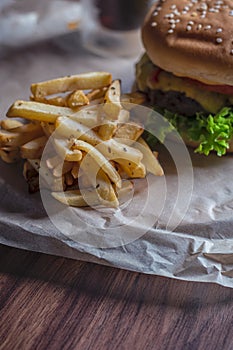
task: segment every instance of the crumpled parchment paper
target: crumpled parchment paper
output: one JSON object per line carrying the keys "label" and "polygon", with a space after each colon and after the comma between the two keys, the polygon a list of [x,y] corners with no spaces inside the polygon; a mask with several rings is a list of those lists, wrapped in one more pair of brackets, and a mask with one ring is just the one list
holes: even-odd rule
{"label": "crumpled parchment paper", "polygon": [[[233,183],[232,179],[233,167],[233,160],[232,155],[220,158],[214,155],[208,157],[196,155],[190,152],[193,164],[194,184],[190,205],[186,214],[179,226],[172,232],[165,228],[166,218],[175,203],[177,175],[173,164],[168,161],[167,153],[160,149],[160,160],[164,168],[167,192],[163,213],[156,224],[156,228],[150,229],[146,234],[132,242],[118,247],[106,248],[98,248],[85,245],[74,241],[67,235],[61,234],[48,218],[39,194],[29,195],[27,191],[27,186],[22,176],[22,164],[16,164],[10,165],[0,162],[0,243],[15,247],[78,259],[146,273],[193,281],[213,282],[233,288]],[[71,40],[71,46],[65,45],[66,49],[51,43],[20,50],[1,60],[0,69],[1,80],[5,83],[0,85],[0,110],[2,119],[8,107],[16,99],[28,99],[30,83],[64,75],[94,70],[108,70],[112,72],[114,78],[121,78],[124,91],[130,91],[134,78],[134,64],[137,58],[128,59],[116,58],[110,60],[94,56],[83,50],[76,39],[74,48]],[[93,211],[84,211],[84,215],[91,216]],[[100,220],[107,220],[106,215]],[[153,214],[153,205],[150,210]],[[140,202],[140,192],[138,196]]]}

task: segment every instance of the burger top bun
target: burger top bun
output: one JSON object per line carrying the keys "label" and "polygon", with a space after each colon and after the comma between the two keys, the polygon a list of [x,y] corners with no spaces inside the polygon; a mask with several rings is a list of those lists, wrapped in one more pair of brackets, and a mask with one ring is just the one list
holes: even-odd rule
{"label": "burger top bun", "polygon": [[145,48],[152,62],[159,67],[176,75],[193,78],[207,84],[222,85],[229,85],[233,86],[233,0],[160,0],[155,3],[147,15],[142,30],[142,39]]}

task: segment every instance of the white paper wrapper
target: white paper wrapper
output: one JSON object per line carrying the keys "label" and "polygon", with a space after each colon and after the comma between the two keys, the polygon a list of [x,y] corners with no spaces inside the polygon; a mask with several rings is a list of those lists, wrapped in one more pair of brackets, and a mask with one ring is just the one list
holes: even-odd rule
{"label": "white paper wrapper", "polygon": [[[160,151],[160,159],[165,171],[165,178],[167,189],[167,195],[163,212],[156,223],[157,227],[149,230],[146,234],[132,242],[122,246],[109,248],[100,248],[88,246],[74,241],[67,235],[61,234],[48,218],[41,201],[40,194],[28,195],[27,186],[22,176],[22,164],[10,165],[0,162],[0,242],[10,246],[83,260],[146,273],[193,281],[213,282],[233,288],[233,235],[232,231],[233,217],[233,184],[232,180],[233,166],[232,155],[220,158],[214,155],[207,157],[192,154],[194,177],[194,187],[189,208],[183,220],[174,232],[165,229],[167,218],[174,207],[177,191],[177,177],[174,166],[168,162],[166,152]],[[129,91],[134,80],[134,70],[133,66],[136,60],[122,59],[109,60],[92,56],[85,52],[79,47],[71,52],[65,52],[50,45],[44,45],[27,51],[21,51],[1,61],[0,74],[4,82],[0,88],[1,103],[0,107],[2,119],[10,104],[16,99],[27,99],[29,95],[29,86],[33,82],[64,75],[93,70],[108,70],[112,72],[114,77],[122,78],[123,91]],[[84,221],[93,221],[94,216],[98,222],[98,227],[110,225],[113,220],[119,225],[125,214],[103,215],[95,213],[91,210],[80,210],[79,214],[83,216]],[[157,209],[151,204],[147,213],[149,217],[155,215]],[[135,197],[140,204],[140,190]],[[136,229],[137,223],[133,222],[132,231]],[[156,203],[164,199],[154,197]],[[179,216],[179,207],[175,208]],[[140,185],[143,191],[144,182]],[[184,169],[184,183],[186,174]],[[93,228],[92,233],[97,233]],[[161,177],[158,181],[164,181]],[[185,195],[185,184],[183,190]]]}

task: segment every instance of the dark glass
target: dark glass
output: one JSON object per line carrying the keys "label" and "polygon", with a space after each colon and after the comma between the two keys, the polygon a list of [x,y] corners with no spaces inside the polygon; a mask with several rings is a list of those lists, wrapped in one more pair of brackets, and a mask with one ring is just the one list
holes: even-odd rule
{"label": "dark glass", "polygon": [[141,25],[148,9],[149,5],[149,1],[147,0],[95,0],[96,6],[99,12],[99,20],[102,25],[103,26],[109,29],[123,31],[138,29]]}

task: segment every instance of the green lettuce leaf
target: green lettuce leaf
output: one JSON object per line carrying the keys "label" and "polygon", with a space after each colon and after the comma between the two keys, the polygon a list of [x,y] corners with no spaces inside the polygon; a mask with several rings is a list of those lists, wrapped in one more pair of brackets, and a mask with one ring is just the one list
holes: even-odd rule
{"label": "green lettuce leaf", "polygon": [[[198,113],[192,117],[186,117],[175,113],[175,114],[165,110],[162,114],[171,123],[171,127],[160,130],[161,138],[169,133],[174,131],[174,129],[172,130],[172,126],[182,135],[189,139],[189,140],[197,142],[199,144],[195,151],[197,153],[208,155],[212,151],[216,152],[218,156],[224,155],[229,147],[229,143],[233,136],[233,107],[224,107],[215,115],[203,113]],[[153,147],[154,145],[155,139],[152,134],[155,127],[153,124],[153,113],[149,118],[145,126],[147,131],[146,138],[150,145],[153,140]]]}

